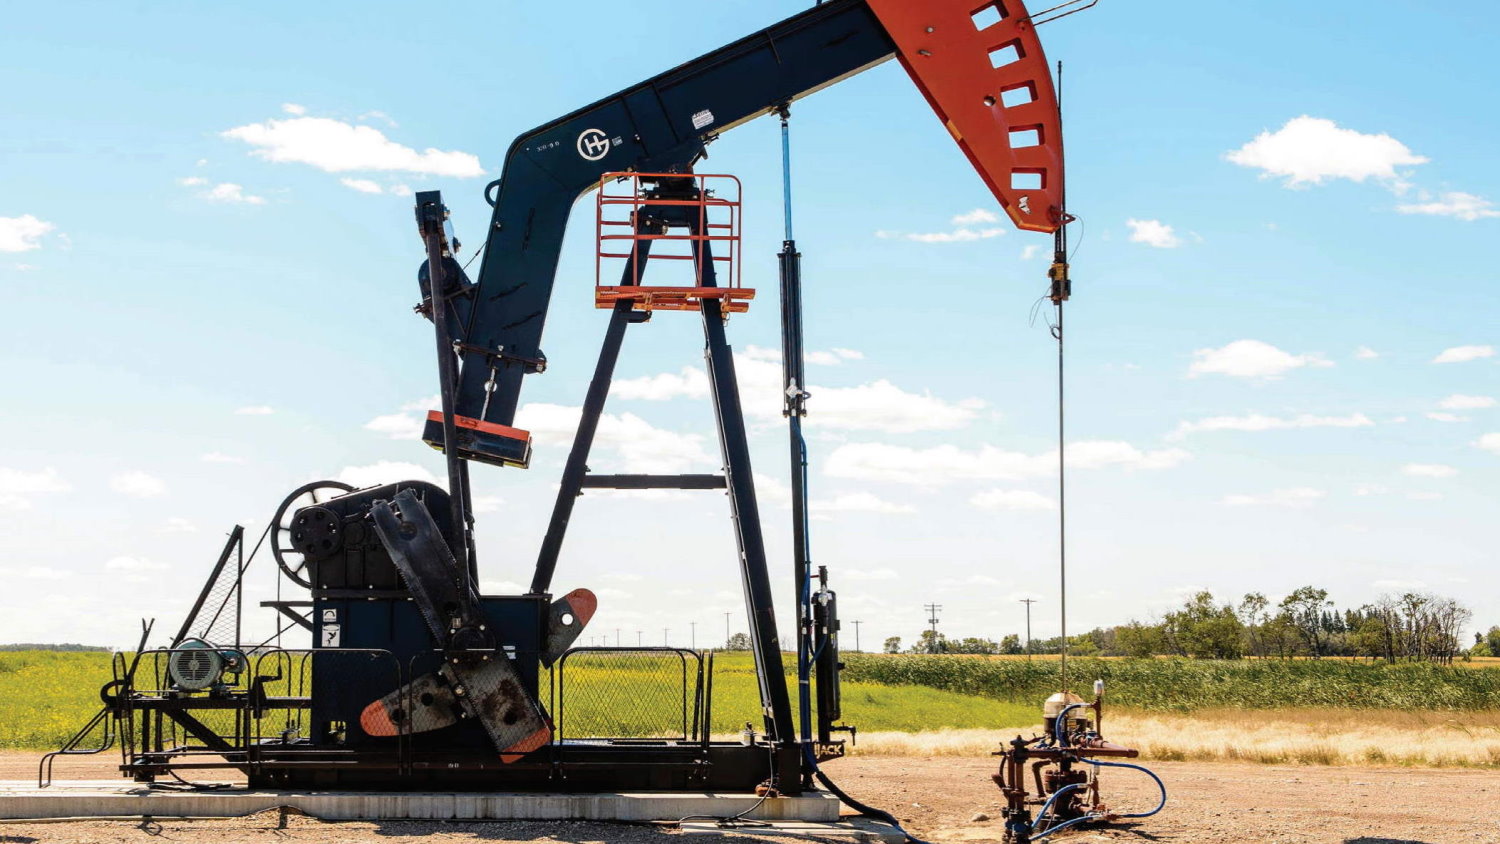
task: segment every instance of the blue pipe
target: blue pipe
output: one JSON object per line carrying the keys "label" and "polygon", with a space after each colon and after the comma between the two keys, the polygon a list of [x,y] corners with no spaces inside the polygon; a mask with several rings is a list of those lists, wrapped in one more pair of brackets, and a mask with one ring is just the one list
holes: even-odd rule
{"label": "blue pipe", "polygon": [[1163,809],[1167,802],[1167,791],[1163,782],[1158,775],[1143,766],[1134,764],[1114,762],[1108,762],[1085,758],[1081,760],[1089,764],[1100,767],[1111,767],[1131,769],[1143,772],[1152,778],[1159,788],[1161,797],[1158,806],[1148,812],[1140,813],[1120,813],[1115,816],[1122,818],[1139,818],[1150,817]]}
{"label": "blue pipe", "polygon": [[1054,739],[1058,742],[1059,746],[1069,746],[1065,736],[1064,728],[1066,723],[1066,716],[1071,710],[1082,707],[1087,707],[1092,704],[1082,702],[1067,705],[1061,710],[1054,723]]}

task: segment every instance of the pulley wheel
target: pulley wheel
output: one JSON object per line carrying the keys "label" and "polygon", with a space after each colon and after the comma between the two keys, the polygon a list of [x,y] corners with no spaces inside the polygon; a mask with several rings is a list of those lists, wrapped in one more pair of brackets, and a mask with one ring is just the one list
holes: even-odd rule
{"label": "pulley wheel", "polygon": [[308,555],[293,537],[300,527],[294,523],[297,512],[303,508],[318,505],[327,500],[354,491],[354,486],[333,480],[324,480],[310,483],[296,489],[282,502],[272,519],[272,553],[278,565],[286,576],[294,582],[306,588],[313,587]]}

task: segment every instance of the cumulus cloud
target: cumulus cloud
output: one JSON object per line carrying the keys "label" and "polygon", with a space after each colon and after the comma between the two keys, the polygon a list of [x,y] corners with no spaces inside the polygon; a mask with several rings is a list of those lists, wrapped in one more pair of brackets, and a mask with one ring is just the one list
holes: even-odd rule
{"label": "cumulus cloud", "polygon": [[377,183],[372,180],[346,177],[340,179],[341,184],[358,192],[369,194],[380,194],[384,193],[383,188]]}
{"label": "cumulus cloud", "polygon": [[160,529],[160,533],[177,534],[193,533],[197,531],[196,525],[186,518],[180,517],[168,517],[165,521]]}
{"label": "cumulus cloud", "polygon": [[1243,494],[1227,495],[1222,502],[1228,506],[1251,506],[1266,505],[1299,508],[1309,507],[1326,497],[1326,491],[1307,487],[1294,488],[1275,490],[1269,493],[1256,495]]}
{"label": "cumulus cloud", "polygon": [[335,476],[337,480],[357,488],[363,488],[409,480],[422,481],[442,485],[439,479],[427,468],[411,462],[391,461],[382,460],[372,464],[357,466],[346,466]]}
{"label": "cumulus cloud", "polygon": [[1277,417],[1251,413],[1243,416],[1221,416],[1181,422],[1168,438],[1179,439],[1191,433],[1229,430],[1251,432],[1325,427],[1336,428],[1352,428],[1373,426],[1375,422],[1362,413],[1356,413],[1345,416],[1322,416],[1303,414],[1291,417]]}
{"label": "cumulus cloud", "polygon": [[46,468],[39,471],[26,471],[0,466],[0,507],[14,509],[29,509],[32,505],[32,498],[39,495],[62,493],[70,491],[71,487],[54,468]]}
{"label": "cumulus cloud", "polygon": [[977,493],[970,498],[970,504],[980,509],[1014,511],[1056,510],[1058,506],[1056,501],[1049,497],[1032,491],[1024,490],[991,489]]}
{"label": "cumulus cloud", "polygon": [[1189,377],[1207,374],[1221,374],[1234,377],[1270,379],[1278,378],[1292,370],[1305,367],[1326,367],[1334,365],[1317,354],[1295,355],[1259,340],[1241,339],[1219,348],[1196,349],[1193,354],[1196,359],[1189,367]]}
{"label": "cumulus cloud", "polygon": [[0,252],[16,253],[30,251],[40,248],[42,237],[55,230],[55,224],[41,220],[30,213],[16,217],[0,217]]}
{"label": "cumulus cloud", "polygon": [[660,401],[682,397],[689,398],[706,398],[709,393],[709,383],[706,373],[701,368],[689,366],[682,368],[679,373],[666,373],[616,381],[611,386],[611,396],[618,399]]}
{"label": "cumulus cloud", "polygon": [[1404,214],[1439,216],[1451,217],[1470,222],[1486,218],[1500,217],[1500,211],[1494,207],[1494,203],[1479,196],[1463,192],[1451,191],[1436,196],[1424,195],[1419,202],[1397,205],[1397,211]]}
{"label": "cumulus cloud", "polygon": [[1469,421],[1469,417],[1465,417],[1449,412],[1429,412],[1424,415],[1429,419],[1436,421],[1447,423],[1452,423]]}
{"label": "cumulus cloud", "polygon": [[1495,353],[1494,347],[1489,345],[1464,345],[1446,349],[1437,355],[1431,362],[1436,363],[1453,363],[1466,362],[1493,357]]}
{"label": "cumulus cloud", "polygon": [[1000,217],[993,212],[985,209],[976,209],[953,216],[950,221],[954,228],[948,231],[925,233],[916,233],[882,230],[876,232],[877,237],[883,239],[894,239],[925,243],[943,243],[966,242],[988,239],[1005,234],[1005,228],[998,226],[986,226],[982,224],[1000,223]]}
{"label": "cumulus cloud", "polygon": [[161,562],[135,556],[123,555],[111,558],[105,562],[104,567],[108,571],[129,572],[133,573],[163,571],[169,567]]}
{"label": "cumulus cloud", "polygon": [[1414,153],[1404,144],[1387,134],[1367,134],[1341,127],[1331,120],[1304,115],[1290,120],[1276,132],[1264,131],[1240,148],[1225,154],[1228,160],[1238,165],[1262,170],[1262,178],[1283,177],[1285,186],[1293,188],[1321,184],[1334,179],[1345,179],[1358,182],[1374,179],[1399,188],[1401,176],[1397,168],[1425,164],[1429,159]]}
{"label": "cumulus cloud", "polygon": [[[964,480],[1013,480],[1053,476],[1058,468],[1056,450],[1037,454],[1010,452],[986,444],[975,451],[946,444],[923,449],[877,443],[849,443],[836,448],[825,463],[825,474],[834,477],[929,486]],[[1152,470],[1172,468],[1191,458],[1190,453],[1180,449],[1143,451],[1125,442],[1111,441],[1081,441],[1068,445],[1068,465],[1069,469],[1097,469],[1114,467],[1128,469]]]}
{"label": "cumulus cloud", "polygon": [[1136,243],[1141,243],[1156,248],[1168,249],[1180,246],[1183,240],[1175,234],[1173,227],[1155,219],[1136,219],[1132,218],[1127,220],[1127,224],[1131,230],[1129,241]]}
{"label": "cumulus cloud", "polygon": [[255,416],[270,415],[275,412],[273,408],[269,406],[261,405],[259,406],[249,406],[237,408],[234,412],[237,415],[251,415]]}
{"label": "cumulus cloud", "polygon": [[[703,436],[657,428],[635,414],[601,414],[594,442],[596,449],[614,449],[622,461],[621,472],[677,473],[718,465],[722,461],[705,450]],[[581,408],[545,403],[529,403],[521,408],[516,417],[516,426],[531,432],[538,447],[570,446],[581,415]]]}
{"label": "cumulus cloud", "polygon": [[304,106],[292,103],[284,103],[281,107],[283,112],[295,116],[302,116],[306,114],[307,110]]}
{"label": "cumulus cloud", "polygon": [[[225,182],[208,187],[196,195],[210,201],[231,204],[262,205],[266,203],[265,197],[246,193],[244,188],[241,184]],[[205,186],[209,184],[208,180],[196,177],[179,180],[182,184],[190,186]]]}
{"label": "cumulus cloud", "polygon": [[1481,436],[1474,444],[1477,447],[1500,456],[1500,432],[1493,432]]}
{"label": "cumulus cloud", "polygon": [[370,126],[352,124],[333,119],[297,115],[287,119],[273,119],[228,129],[221,136],[251,145],[253,155],[268,161],[306,164],[331,173],[341,173],[361,171],[402,172],[422,175],[464,178],[482,176],[484,172],[477,156],[470,153],[429,148],[419,151],[391,140],[381,131]]}
{"label": "cumulus cloud", "polygon": [[118,493],[132,497],[141,498],[147,498],[158,497],[166,493],[166,485],[164,481],[143,471],[132,471],[114,475],[110,481],[111,489]]}
{"label": "cumulus cloud", "polygon": [[810,509],[814,512],[866,512],[888,514],[907,514],[916,512],[916,508],[910,505],[887,501],[867,492],[838,495],[832,499],[811,502]]}
{"label": "cumulus cloud", "polygon": [[1034,259],[1039,253],[1041,247],[1036,244],[1030,244],[1023,247],[1019,258],[1024,261],[1028,261]]}
{"label": "cumulus cloud", "polygon": [[378,416],[363,425],[365,429],[382,434],[392,439],[417,439],[421,437],[425,426],[425,417],[409,412],[402,412]]}
{"label": "cumulus cloud", "polygon": [[1361,360],[1370,360],[1379,358],[1380,354],[1373,349],[1367,346],[1360,346],[1355,350],[1354,357]]}
{"label": "cumulus cloud", "polygon": [[907,392],[883,378],[869,384],[840,388],[810,388],[808,425],[814,427],[848,430],[876,430],[894,433],[908,433],[927,430],[951,430],[964,427],[976,419],[986,403],[976,398],[949,401],[926,394]]}
{"label": "cumulus cloud", "polygon": [[1441,464],[1431,464],[1409,463],[1402,467],[1402,473],[1410,476],[1436,478],[1448,478],[1458,474],[1458,470],[1452,466]]}
{"label": "cumulus cloud", "polygon": [[214,451],[203,454],[200,459],[204,462],[228,464],[243,464],[247,462],[245,458]]}
{"label": "cumulus cloud", "polygon": [[1497,403],[1495,397],[1458,394],[1453,394],[1442,400],[1438,406],[1450,410],[1462,410],[1485,409],[1495,407]]}
{"label": "cumulus cloud", "polygon": [[848,567],[839,567],[838,576],[845,579],[856,581],[888,581],[898,579],[899,575],[894,569],[886,567],[870,570]]}

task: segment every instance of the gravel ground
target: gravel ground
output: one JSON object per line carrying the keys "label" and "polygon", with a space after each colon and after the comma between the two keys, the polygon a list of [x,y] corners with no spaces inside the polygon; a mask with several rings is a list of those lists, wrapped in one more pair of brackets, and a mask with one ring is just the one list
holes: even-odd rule
{"label": "gravel ground", "polygon": [[[1492,770],[1453,770],[1290,767],[1219,763],[1161,763],[1152,765],[1168,783],[1172,799],[1164,813],[1138,823],[1056,836],[1056,841],[1157,844],[1498,844],[1500,823],[1492,807],[1500,797],[1500,777]],[[679,834],[667,827],[592,823],[546,823],[322,822],[302,817],[283,818],[272,812],[240,819],[190,822],[168,821],[147,828],[134,821],[0,824],[0,844],[57,842],[145,844],[166,841],[232,844],[420,842],[560,842],[570,844],[601,842],[659,842]],[[999,794],[989,779],[994,764],[985,759],[855,757],[828,764],[827,771],[844,789],[865,802],[893,811],[914,833],[936,843],[998,841],[999,821],[972,821],[980,812],[998,818]],[[1148,780],[1128,772],[1115,772],[1104,780],[1105,796],[1118,811],[1147,805],[1154,794]],[[70,760],[58,769],[59,778],[111,778],[111,761]],[[0,753],[0,779],[25,779],[35,775],[35,754]],[[729,834],[719,841],[748,843],[750,836]]]}

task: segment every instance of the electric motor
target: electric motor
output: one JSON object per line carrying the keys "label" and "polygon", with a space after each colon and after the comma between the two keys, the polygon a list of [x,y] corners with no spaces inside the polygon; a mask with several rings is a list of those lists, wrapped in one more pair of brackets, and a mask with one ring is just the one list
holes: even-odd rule
{"label": "electric motor", "polygon": [[184,640],[171,650],[168,660],[168,672],[175,688],[185,691],[199,691],[225,685],[224,678],[228,675],[236,675],[243,671],[247,659],[236,650],[219,648],[201,639],[193,638]]}

